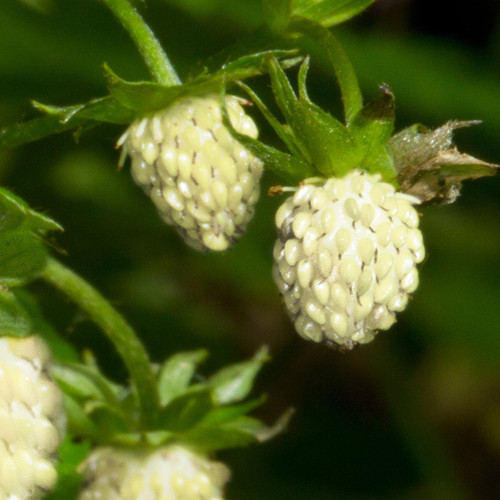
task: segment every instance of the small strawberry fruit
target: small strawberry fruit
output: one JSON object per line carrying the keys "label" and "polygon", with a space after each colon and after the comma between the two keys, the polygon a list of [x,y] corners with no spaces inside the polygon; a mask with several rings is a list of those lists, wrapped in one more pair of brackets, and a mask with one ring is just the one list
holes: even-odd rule
{"label": "small strawberry fruit", "polygon": [[36,335],[24,338],[0,337],[0,498],[8,500],[28,500],[39,499],[53,488],[57,478],[55,466],[56,453],[65,431],[65,418],[62,407],[62,396],[59,389],[47,374],[50,364],[50,353],[44,341]]}
{"label": "small strawberry fruit", "polygon": [[361,170],[354,170],[342,179],[332,178],[320,185],[304,184],[277,210],[276,219],[279,235],[274,250],[274,278],[284,299],[285,304],[299,334],[306,339],[351,348],[355,345],[370,342],[378,330],[387,330],[395,321],[395,314],[407,307],[408,295],[418,287],[418,273],[415,265],[422,261],[425,253],[421,232],[417,229],[419,218],[411,203],[419,202],[416,198],[395,191],[393,186],[380,180],[380,175],[370,175]]}
{"label": "small strawberry fruit", "polygon": [[[223,124],[219,96],[210,94],[200,97],[191,97],[180,100],[167,108],[134,122],[119,142],[124,145],[124,151],[131,156],[132,174],[135,180],[152,199],[165,223],[175,226],[188,245],[198,250],[224,250],[241,236],[253,215],[253,207],[259,196],[259,182],[262,172],[262,162],[235,140]],[[255,123],[244,111],[237,97],[227,96],[226,105],[231,123],[238,132],[255,138],[258,134]]]}
{"label": "small strawberry fruit", "polygon": [[150,449],[129,449],[114,447],[98,447],[82,465],[84,480],[84,487],[77,500],[167,500],[221,500],[223,496],[223,488],[230,475],[229,470],[223,463],[211,461],[185,447],[177,445],[168,445],[160,448]]}

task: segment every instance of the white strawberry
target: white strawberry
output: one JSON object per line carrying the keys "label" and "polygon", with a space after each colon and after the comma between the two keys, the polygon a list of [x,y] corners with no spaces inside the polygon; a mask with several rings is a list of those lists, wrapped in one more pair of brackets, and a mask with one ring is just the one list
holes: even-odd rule
{"label": "white strawberry", "polygon": [[83,488],[77,500],[210,500],[223,500],[223,488],[230,475],[229,469],[223,463],[211,461],[199,454],[183,446],[177,445],[168,445],[159,448],[151,449],[129,449],[114,447],[98,447],[81,466],[84,478]]}
{"label": "white strawberry", "polygon": [[7,500],[31,500],[40,498],[54,487],[57,477],[55,466],[57,451],[65,430],[65,417],[63,412],[61,391],[51,379],[48,373],[50,366],[50,353],[44,341],[36,335],[24,338],[0,337],[0,498]]}
{"label": "white strawberry", "polygon": [[423,260],[425,252],[421,233],[418,229],[419,217],[412,204],[419,202],[416,198],[395,191],[393,186],[380,180],[380,175],[370,175],[360,170],[354,170],[342,179],[332,178],[321,184],[304,184],[277,210],[276,219],[279,235],[274,250],[274,263],[273,275],[298,333],[306,339],[351,348],[355,345],[370,342],[378,330],[387,330],[395,321],[396,314],[407,306],[408,296],[418,287],[418,274],[416,264]]}
{"label": "white strawberry", "polygon": [[[262,172],[262,162],[235,140],[223,124],[219,97],[214,94],[197,97],[188,97],[175,102],[167,108],[134,122],[118,142],[124,146],[124,152],[131,156],[132,174],[135,180],[152,199],[164,221],[175,226],[188,245],[198,250],[224,250],[241,236],[253,215],[255,204],[259,196],[259,182]],[[239,98],[227,96],[226,105],[230,121],[238,132],[255,138],[259,134],[256,125],[241,107]]]}

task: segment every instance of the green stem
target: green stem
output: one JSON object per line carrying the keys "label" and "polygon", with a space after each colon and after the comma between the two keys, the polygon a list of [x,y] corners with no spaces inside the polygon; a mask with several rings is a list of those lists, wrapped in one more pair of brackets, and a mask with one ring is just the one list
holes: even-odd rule
{"label": "green stem", "polygon": [[314,22],[304,19],[297,19],[291,25],[291,29],[300,32],[309,36],[315,40],[325,52],[333,68],[340,88],[344,108],[345,122],[348,127],[353,119],[363,106],[361,90],[353,67],[345,51],[340,43],[337,39],[329,30]]}
{"label": "green stem", "polygon": [[135,8],[131,4],[129,0],[100,0],[106,4],[130,35],[144,60],[153,78],[158,82],[168,86],[179,85],[181,82],[176,72],[167,55],[152,31]]}
{"label": "green stem", "polygon": [[149,424],[154,420],[159,407],[157,391],[148,355],[144,347],[131,327],[119,312],[117,312],[103,296],[82,278],[53,258],[49,258],[42,276],[45,280],[59,289],[81,307],[104,332],[113,344],[124,361],[129,373],[133,389],[138,400],[142,427],[147,429]]}

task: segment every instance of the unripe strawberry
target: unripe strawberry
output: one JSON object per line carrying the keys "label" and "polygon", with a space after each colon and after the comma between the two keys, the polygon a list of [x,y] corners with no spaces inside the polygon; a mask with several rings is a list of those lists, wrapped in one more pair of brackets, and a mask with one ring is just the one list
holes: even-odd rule
{"label": "unripe strawberry", "polygon": [[62,406],[62,393],[48,375],[50,364],[50,353],[44,341],[35,335],[25,338],[0,337],[0,498],[8,500],[28,500],[39,499],[53,488],[57,478],[55,466],[57,451],[65,430],[65,418]]}
{"label": "unripe strawberry", "polygon": [[[152,199],[164,221],[175,226],[188,245],[198,250],[224,250],[241,236],[253,215],[253,207],[259,196],[259,182],[262,172],[262,163],[233,138],[223,123],[219,97],[214,94],[185,98],[174,103],[167,108],[134,122],[118,143],[124,145],[124,152],[130,155],[133,178]],[[238,132],[256,138],[258,133],[255,123],[244,111],[237,97],[227,96],[226,105],[230,121]]]}
{"label": "unripe strawberry", "polygon": [[277,210],[276,219],[279,235],[275,246],[273,275],[298,333],[305,339],[351,348],[357,344],[370,342],[378,330],[387,330],[395,321],[395,314],[407,307],[408,295],[418,287],[418,275],[416,264],[423,260],[425,252],[421,233],[418,229],[419,217],[412,204],[419,201],[415,198],[395,191],[393,186],[380,180],[380,175],[371,175],[356,169],[342,179],[332,178],[320,185],[304,184]]}
{"label": "unripe strawberry", "polygon": [[180,445],[168,445],[155,449],[131,449],[107,447],[97,448],[81,466],[84,478],[84,486],[77,500],[209,500],[223,500],[223,488],[230,476],[229,470],[224,464],[212,461]]}

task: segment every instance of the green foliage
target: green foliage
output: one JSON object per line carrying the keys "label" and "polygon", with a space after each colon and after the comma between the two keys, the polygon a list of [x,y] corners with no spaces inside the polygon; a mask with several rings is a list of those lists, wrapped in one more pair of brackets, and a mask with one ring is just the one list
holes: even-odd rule
{"label": "green foliage", "polygon": [[139,408],[136,401],[130,397],[130,389],[112,382],[99,371],[92,357],[86,356],[87,365],[75,364],[56,365],[52,373],[65,393],[65,405],[72,435],[100,444],[141,445],[157,445],[176,440],[207,450],[241,446],[265,439],[282,430],[286,422],[280,422],[271,427],[245,415],[262,402],[262,398],[241,403],[250,394],[256,376],[269,357],[267,348],[261,348],[251,360],[231,365],[220,370],[204,381],[192,381],[198,364],[206,358],[207,352],[202,350],[172,354],[163,364],[157,374],[157,389],[159,394],[160,406],[158,413],[152,416],[152,426],[145,432],[140,431]]}

